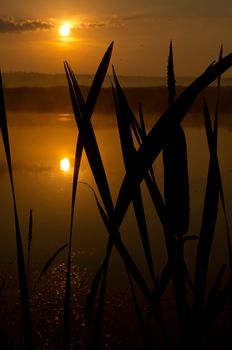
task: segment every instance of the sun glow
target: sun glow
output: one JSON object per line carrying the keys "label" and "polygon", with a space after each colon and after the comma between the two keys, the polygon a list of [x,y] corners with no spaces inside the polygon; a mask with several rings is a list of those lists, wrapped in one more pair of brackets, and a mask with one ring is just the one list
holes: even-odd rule
{"label": "sun glow", "polygon": [[59,28],[59,34],[63,37],[68,37],[70,35],[71,31],[71,26],[67,23],[62,24]]}
{"label": "sun glow", "polygon": [[70,168],[70,160],[67,158],[63,158],[62,160],[61,158],[60,165],[60,170],[64,172],[68,172]]}

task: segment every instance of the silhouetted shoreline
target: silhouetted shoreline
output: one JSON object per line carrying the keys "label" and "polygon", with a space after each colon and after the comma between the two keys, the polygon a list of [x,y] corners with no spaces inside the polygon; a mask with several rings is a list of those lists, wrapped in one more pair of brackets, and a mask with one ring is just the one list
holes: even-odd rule
{"label": "silhouetted shoreline", "polygon": [[[64,86],[58,86],[54,87],[29,87],[7,88],[5,90],[6,106],[8,111],[15,112],[49,112],[70,113],[72,110],[68,88]],[[135,112],[138,111],[139,104],[140,102],[145,113],[162,113],[167,107],[167,89],[164,85],[159,87],[130,87],[124,88],[124,91],[131,107]],[[114,106],[112,90],[111,88],[103,88],[99,97],[96,108],[96,112],[101,113],[109,113],[114,111]],[[203,97],[206,99],[210,109],[214,110],[216,101],[217,91],[217,87],[209,87],[198,98],[192,107],[191,112],[197,113],[202,112]],[[232,87],[226,86],[228,87],[221,87],[220,113],[228,113],[232,112],[232,105],[231,101],[232,95]],[[81,89],[83,93],[86,97],[89,88],[83,85]],[[180,86],[177,89],[177,96],[183,91],[184,87]]]}

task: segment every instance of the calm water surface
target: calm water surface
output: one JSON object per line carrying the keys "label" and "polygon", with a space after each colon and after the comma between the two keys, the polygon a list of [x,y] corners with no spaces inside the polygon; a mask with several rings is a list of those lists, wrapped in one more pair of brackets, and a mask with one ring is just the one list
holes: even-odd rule
{"label": "calm water surface", "polygon": [[[77,133],[77,129],[73,116],[69,115],[37,114],[10,114],[8,118],[16,196],[22,232],[26,248],[29,210],[33,209],[33,226],[32,263],[36,266],[41,266],[52,253],[63,244],[68,241],[69,230],[72,176],[72,171]],[[93,194],[87,186],[80,183],[78,187],[74,231],[73,249],[79,252],[79,263],[95,269],[100,263],[104,253],[108,237],[98,212]],[[209,158],[202,116],[198,115],[190,115],[183,124],[186,132],[188,150],[191,197],[191,218],[189,234],[199,234]],[[114,116],[102,115],[94,115],[93,121],[99,146],[101,152],[113,198],[116,199],[124,174],[123,164],[120,150],[119,139]],[[2,270],[15,264],[15,237],[12,202],[9,179],[1,140],[0,149],[0,226],[1,237],[0,255]],[[225,198],[231,224],[232,172],[231,152],[232,148],[232,126],[231,115],[221,116],[218,146],[218,151],[225,193]],[[144,198],[151,239],[154,252],[154,262],[156,267],[160,268],[166,260],[166,253],[164,245],[162,229],[152,206],[144,185]],[[136,262],[143,267],[144,262],[137,230],[134,221],[133,213],[131,207],[122,225],[122,236]],[[211,274],[214,275],[222,262],[227,262],[225,232],[225,226],[220,205],[215,239],[212,253]],[[84,154],[80,172],[80,181],[88,182],[91,186],[96,187]],[[190,241],[186,247],[186,257],[190,264],[190,271],[194,257],[196,244]],[[160,157],[156,163],[155,168],[158,182],[162,191],[162,162]],[[68,157],[71,164],[70,170],[66,172],[60,171],[60,159]],[[120,261],[115,252],[115,273],[119,271]],[[148,130],[155,121],[155,117],[149,116],[147,120]]]}

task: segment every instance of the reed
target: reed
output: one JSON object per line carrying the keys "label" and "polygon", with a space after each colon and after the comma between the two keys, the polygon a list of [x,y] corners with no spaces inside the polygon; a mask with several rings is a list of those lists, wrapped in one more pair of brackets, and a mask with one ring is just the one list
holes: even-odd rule
{"label": "reed", "polygon": [[[149,336],[152,318],[156,321],[163,335],[166,349],[173,349],[172,339],[164,319],[165,311],[162,307],[161,298],[172,281],[179,324],[180,348],[193,350],[205,344],[209,330],[231,295],[232,289],[232,251],[227,210],[225,203],[223,186],[217,151],[218,127],[218,113],[220,97],[220,83],[221,75],[232,66],[232,53],[222,58],[222,48],[217,62],[212,64],[189,86],[176,98],[173,49],[170,42],[167,73],[168,107],[147,134],[144,115],[140,104],[137,118],[130,107],[114,68],[113,73],[112,91],[122,153],[125,169],[125,173],[116,202],[112,198],[106,171],[91,120],[109,66],[113,47],[111,42],[100,63],[86,99],[82,93],[76,77],[68,62],[64,64],[75,121],[79,132],[76,145],[72,186],[69,236],[68,243],[59,248],[48,260],[41,272],[38,281],[43,277],[59,253],[68,247],[64,304],[62,349],[67,350],[71,349],[71,318],[72,310],[71,299],[72,295],[71,284],[73,226],[77,187],[79,183],[79,174],[83,150],[85,151],[96,184],[97,190],[86,184],[90,188],[108,235],[108,239],[105,254],[92,282],[86,303],[86,315],[89,332],[86,348],[90,350],[100,350],[103,330],[105,299],[109,264],[113,247],[116,249],[122,260],[128,276],[128,282],[145,349],[156,348]],[[184,130],[181,124],[199,94],[215,79],[218,79],[218,92],[213,123],[206,100],[203,105],[203,114],[207,141],[210,155],[200,233],[196,236],[188,234],[190,211],[190,198],[187,145]],[[24,349],[34,349],[29,293],[30,277],[30,264],[33,222],[32,211],[29,219],[27,273],[25,266],[23,249],[17,209],[7,123],[2,84],[0,78],[0,124],[10,179],[13,201],[16,237],[18,273],[24,337]],[[221,284],[225,275],[226,263],[219,267],[215,280],[208,290],[206,285],[219,203],[221,203],[225,219],[228,254],[229,276],[224,285]],[[155,252],[150,242],[151,234],[148,229],[141,182],[146,185],[153,206],[162,225],[167,258],[162,271],[158,271],[154,264]],[[124,241],[120,228],[130,204],[132,204],[141,241],[141,248],[145,258],[150,280],[148,281],[131,255]],[[185,259],[185,242],[193,240],[197,245],[196,261],[194,268],[194,281],[191,279]],[[163,188],[159,188],[156,179],[156,171],[153,165],[161,151],[163,155],[164,180]],[[141,295],[146,302],[148,311],[144,312],[141,306]],[[192,302],[188,299],[189,288],[193,294]],[[0,282],[0,295],[3,289],[5,281]]]}
{"label": "reed", "polygon": [[10,147],[6,114],[2,83],[1,72],[0,73],[0,125],[4,147],[5,154],[6,156],[10,181],[13,200],[15,227],[16,241],[18,274],[20,295],[23,326],[24,341],[25,349],[34,349],[33,333],[32,328],[31,314],[29,298],[28,291],[27,279],[23,249],[22,241],[17,208],[16,203],[16,198],[14,186],[13,174],[11,156]]}
{"label": "reed", "polygon": [[[115,207],[112,202],[105,172],[91,122],[86,122],[81,110],[81,93],[73,73],[69,67],[67,74],[73,108],[79,131],[97,186],[103,205],[100,202],[96,193],[94,195],[102,218],[110,237],[105,257],[101,266],[96,274],[88,300],[89,315],[94,314],[94,304],[97,291],[102,282],[106,289],[106,272],[113,243],[119,252],[127,270],[138,317],[142,329],[144,325],[138,306],[133,286],[133,280],[147,301],[153,315],[159,323],[169,346],[168,334],[161,315],[157,308],[160,298],[172,278],[174,286],[176,303],[180,322],[180,334],[183,350],[189,343],[189,339],[197,339],[195,344],[201,344],[200,328],[194,328],[196,324],[202,325],[202,313],[198,309],[202,310],[207,276],[207,267],[216,218],[219,195],[223,198],[222,185],[218,183],[219,175],[219,168],[216,156],[216,145],[217,125],[212,132],[205,104],[204,111],[205,123],[211,155],[201,233],[199,237],[195,283],[192,283],[184,258],[184,243],[188,240],[198,239],[198,237],[187,235],[189,218],[189,190],[186,142],[184,132],[180,124],[199,94],[214,80],[220,77],[232,64],[232,55],[221,57],[217,63],[213,64],[175,99],[175,79],[173,65],[172,43],[169,54],[168,71],[169,107],[147,135],[146,133],[142,109],[139,110],[140,124],[132,112],[113,68],[114,83],[113,92],[121,146],[126,172]],[[168,260],[159,281],[155,276],[151,248],[149,241],[140,186],[141,180],[145,181],[164,230]],[[153,282],[153,290],[151,290],[126,248],[119,229],[131,201],[133,204],[144,252]],[[164,200],[156,183],[152,166],[161,150],[164,154]],[[187,299],[186,283],[190,286],[194,293],[193,313],[191,315]],[[224,270],[224,265],[220,270],[210,296],[218,289]],[[220,295],[221,304],[224,294],[229,293],[230,280]],[[103,312],[103,297],[98,305],[101,311],[101,323]],[[139,144],[138,151],[134,146],[133,135]],[[98,326],[97,331],[98,337],[97,348],[99,347],[100,331]],[[201,266],[206,273],[199,273]],[[205,228],[209,225],[204,237]],[[229,233],[227,233],[229,247]]]}
{"label": "reed", "polygon": [[[97,281],[102,281],[102,285],[105,286],[105,279],[102,280],[102,276],[107,276],[105,271],[108,267],[108,261],[111,254],[113,243],[116,245],[126,267],[133,276],[146,298],[151,301],[151,294],[142,275],[122,241],[118,226],[113,222],[114,208],[113,203],[108,184],[108,182],[93,128],[90,120],[86,118],[83,110],[81,107],[81,102],[84,98],[79,96],[81,96],[80,89],[74,75],[69,67],[67,66],[66,72],[68,80],[73,108],[76,121],[83,143],[84,148],[92,170],[104,208],[99,204],[100,213],[103,219],[103,221],[110,236],[107,248],[106,255],[97,275],[101,277]],[[91,347],[98,348],[99,345],[99,339],[95,339],[92,343]],[[99,313],[97,311],[97,318],[95,324],[98,329],[100,323],[98,317]],[[158,315],[158,311],[154,310],[158,319],[160,319],[160,315]],[[99,338],[99,332],[94,332],[97,338]]]}
{"label": "reed", "polygon": [[[171,271],[175,293],[175,297],[177,306],[180,325],[181,338],[183,339],[183,347],[185,348],[189,340],[190,320],[190,316],[186,290],[186,268],[184,258],[183,236],[188,232],[190,210],[189,206],[190,196],[189,191],[187,147],[184,131],[180,123],[174,122],[172,128],[168,131],[167,140],[163,147],[164,187],[164,196],[167,220],[166,221],[166,241],[169,263],[171,267]],[[176,115],[172,111],[175,99],[175,80],[172,43],[171,41],[169,52],[167,77],[168,85],[169,106],[171,114],[171,118],[174,119]]]}
{"label": "reed", "polygon": [[[85,103],[85,102],[80,89],[72,71],[67,62],[65,64],[65,69],[69,85],[70,92],[72,100],[72,104],[74,109],[77,125],[83,121],[83,123],[89,123],[103,82],[106,74],[112,51],[113,43],[111,43],[102,60],[97,71]],[[72,234],[73,220],[76,193],[80,164],[83,148],[83,136],[80,132],[77,143],[75,156],[73,181],[71,215],[70,225],[69,246],[66,281],[64,319],[64,347],[65,349],[70,347],[70,274],[71,266],[70,262],[71,258]],[[99,151],[97,147],[96,140],[93,140],[95,147],[96,145],[97,158],[95,163],[95,157],[91,156],[91,160],[97,172],[95,172],[97,181],[103,194],[103,201],[105,201],[107,207],[112,208],[113,205],[102,163]],[[104,300],[105,281],[102,285],[101,299]],[[100,314],[98,317],[96,324],[101,325]],[[105,269],[104,275],[104,279],[106,279],[107,269]],[[97,346],[98,341],[96,338],[94,341],[95,346]],[[102,187],[100,179],[104,180]]]}

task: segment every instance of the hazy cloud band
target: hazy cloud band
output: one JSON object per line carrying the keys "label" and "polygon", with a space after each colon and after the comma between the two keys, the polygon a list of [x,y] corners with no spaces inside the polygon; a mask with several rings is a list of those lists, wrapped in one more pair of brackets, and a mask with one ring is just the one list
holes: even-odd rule
{"label": "hazy cloud band", "polygon": [[50,29],[54,27],[52,24],[48,22],[39,20],[38,19],[34,20],[28,20],[30,19],[25,20],[5,19],[0,18],[0,33],[17,33],[29,31],[44,30]]}

